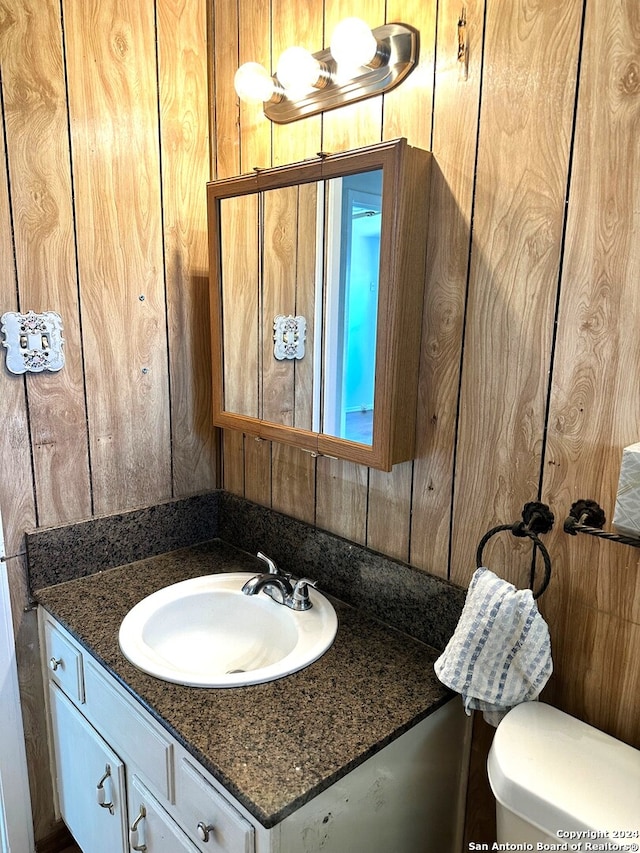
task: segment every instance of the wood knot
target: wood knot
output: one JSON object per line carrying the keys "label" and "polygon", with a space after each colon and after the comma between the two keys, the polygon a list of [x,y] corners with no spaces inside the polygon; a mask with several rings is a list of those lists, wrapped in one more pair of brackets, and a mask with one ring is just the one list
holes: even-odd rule
{"label": "wood knot", "polygon": [[632,61],[629,64],[620,80],[619,87],[620,91],[626,95],[638,95],[640,92],[640,67],[637,61]]}
{"label": "wood knot", "polygon": [[115,34],[112,40],[113,52],[121,59],[127,55],[128,51],[128,39],[124,33],[120,32],[120,33]]}

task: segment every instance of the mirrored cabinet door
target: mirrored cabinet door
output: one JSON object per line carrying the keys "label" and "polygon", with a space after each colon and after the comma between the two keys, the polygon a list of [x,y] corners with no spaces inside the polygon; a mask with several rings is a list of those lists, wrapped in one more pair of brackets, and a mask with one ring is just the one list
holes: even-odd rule
{"label": "mirrored cabinet door", "polygon": [[316,288],[317,222],[317,182],[268,190],[261,194],[263,211],[261,296],[262,316],[262,419],[273,423],[305,430],[313,430],[314,340]]}
{"label": "mirrored cabinet door", "polygon": [[430,154],[400,141],[208,184],[213,361],[214,423],[390,471],[392,464],[412,458],[425,262]]}
{"label": "mirrored cabinet door", "polygon": [[[259,296],[260,256],[259,247],[258,194],[226,198],[221,201],[220,234],[221,291],[220,295],[222,330],[224,340],[222,381],[224,396],[224,407],[228,412],[252,418],[261,418],[258,380],[261,349],[259,309]],[[240,252],[235,247],[242,247]]]}
{"label": "mirrored cabinet door", "polygon": [[321,433],[369,446],[373,443],[376,355],[382,214],[382,169],[375,169],[329,180],[327,184],[325,255],[326,263],[324,279],[325,305],[323,380],[321,390]]}

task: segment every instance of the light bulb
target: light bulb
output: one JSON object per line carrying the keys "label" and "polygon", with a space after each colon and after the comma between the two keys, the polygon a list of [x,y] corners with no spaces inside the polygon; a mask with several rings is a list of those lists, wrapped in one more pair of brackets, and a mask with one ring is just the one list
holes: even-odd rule
{"label": "light bulb", "polygon": [[276,74],[279,82],[290,95],[292,91],[303,94],[315,86],[322,77],[322,65],[308,50],[298,46],[288,47],[280,56],[277,65]]}
{"label": "light bulb", "polygon": [[362,19],[355,17],[349,17],[338,23],[333,32],[330,43],[330,51],[338,66],[354,70],[360,67],[372,64],[376,58],[378,51],[378,43],[369,26]]}
{"label": "light bulb", "polygon": [[273,78],[263,66],[256,62],[248,62],[239,67],[234,77],[234,87],[240,99],[246,102],[266,102],[271,99],[276,89]]}

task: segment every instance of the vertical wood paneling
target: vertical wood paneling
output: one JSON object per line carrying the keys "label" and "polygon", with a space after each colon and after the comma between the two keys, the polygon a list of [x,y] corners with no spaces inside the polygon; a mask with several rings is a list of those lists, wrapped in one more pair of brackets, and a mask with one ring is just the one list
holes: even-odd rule
{"label": "vertical wood paneling", "polygon": [[17,376],[9,373],[3,363],[0,372],[0,396],[3,412],[0,446],[3,474],[0,480],[0,503],[4,524],[7,561],[35,837],[47,836],[55,820],[42,696],[42,682],[35,612],[24,612],[28,601],[23,535],[26,528],[84,518],[91,512],[85,406],[83,392],[66,105],[58,3],[34,2],[0,2],[0,55],[4,112],[0,150],[0,310],[56,310],[63,317],[66,363],[62,372]]}
{"label": "vertical wood paneling", "polygon": [[209,177],[207,13],[205,0],[161,0],[157,3],[162,165],[162,205],[164,230],[171,389],[173,492],[177,497],[216,486],[216,441],[211,419],[211,377],[208,368],[211,362],[209,322],[207,232],[205,184]]}
{"label": "vertical wood paneling", "polygon": [[[46,741],[41,735],[44,730],[41,669],[37,649],[37,624],[34,612],[24,612],[28,601],[23,535],[24,530],[35,526],[35,508],[24,378],[11,375],[3,365],[0,371],[0,397],[3,407],[3,428],[0,432],[0,454],[4,473],[0,480],[0,507],[4,532],[6,563],[11,605],[27,756],[30,772],[34,826],[37,835],[46,835],[54,819],[48,756]],[[0,304],[3,310],[18,310],[9,197],[9,185],[6,164],[4,116],[0,126],[0,271]]]}
{"label": "vertical wood paneling", "polygon": [[264,234],[261,327],[260,332],[262,355],[262,419],[294,427],[295,413],[295,360],[279,360],[274,357],[273,323],[277,315],[295,315],[298,212],[299,197],[297,187],[293,186],[266,191],[263,195],[264,218],[262,228]]}
{"label": "vertical wood paneling", "polygon": [[[239,64],[238,14],[237,3],[209,3],[213,27],[213,54],[211,58],[214,84],[212,121],[215,125],[211,143],[215,158],[215,177],[221,179],[240,173],[240,164],[239,108],[233,85],[233,77]],[[221,431],[222,454],[222,486],[235,494],[244,495],[244,442],[243,435],[234,431]]]}
{"label": "vertical wood paneling", "polygon": [[[361,543],[366,543],[368,471],[355,464],[325,457],[317,462],[317,521],[318,525]],[[381,140],[382,96],[331,111],[323,116],[323,151],[337,152],[372,144]],[[336,24],[341,20],[354,12],[352,4],[344,0],[325,0],[325,27],[327,43]],[[357,15],[374,27],[384,22],[384,3],[379,0],[363,0],[358,4]]]}
{"label": "vertical wood paneling", "polygon": [[[454,510],[451,576],[466,585],[472,575],[476,545],[485,531],[505,519],[517,519],[525,502],[537,497],[563,222],[582,5],[581,0],[560,0],[532,8],[527,4],[514,4],[507,9],[487,8],[483,88],[469,292],[461,393]],[[513,541],[493,541],[486,560],[511,581],[521,585],[527,581],[530,548],[513,548]]]}
{"label": "vertical wood paneling", "polygon": [[[269,71],[272,66],[270,5],[269,0],[238,0],[239,36],[239,64],[249,61],[261,62]],[[260,104],[240,103],[239,113],[240,131],[240,170],[244,173],[256,168],[270,167],[272,163],[271,138],[271,124],[264,115]],[[271,442],[256,441],[253,437],[247,437],[244,444],[245,484],[245,497],[270,506],[272,473],[271,466]]]}
{"label": "vertical wood paneling", "polygon": [[245,436],[240,432],[232,430],[224,430],[222,436],[222,484],[225,489],[234,494],[244,497],[244,444]]}
{"label": "vertical wood paneling", "polygon": [[[250,61],[260,62],[268,71],[272,69],[270,0],[238,0],[239,42],[238,65]],[[241,168],[242,173],[250,172],[255,168],[263,168],[271,166],[271,122],[264,116],[261,104],[239,102]]]}
{"label": "vertical wood paneling", "polygon": [[[276,23],[272,28],[272,49],[273,63],[276,64],[279,56],[286,48],[295,45],[302,46],[313,53],[323,49],[323,0],[308,0],[302,4],[297,0],[272,0],[272,20]],[[322,116],[315,116],[284,125],[274,125],[272,129],[273,147],[273,165],[296,162],[313,157],[321,150]]]}
{"label": "vertical wood paneling", "polygon": [[[587,5],[566,243],[558,321],[558,335],[549,421],[549,449],[544,482],[544,497],[567,508],[577,498],[595,498],[612,518],[623,446],[637,441],[640,421],[638,319],[640,312],[640,149],[640,86],[637,75],[640,52],[640,19],[637,3],[627,0],[612,4],[597,0]],[[564,537],[556,532],[552,540],[558,566],[552,595],[543,604],[551,624],[556,668],[554,700],[597,725],[637,743],[640,739],[637,707],[621,697],[637,696],[640,689],[637,636],[640,622],[639,564],[636,552],[585,537]],[[573,674],[584,673],[578,684]]]}
{"label": "vertical wood paneling", "polygon": [[[24,379],[9,373],[3,364],[0,373],[0,396],[5,414],[1,442],[3,475],[0,479],[0,508],[2,513],[6,554],[12,556],[24,551],[23,533],[25,529],[35,526],[35,508],[33,488],[33,476],[30,455],[29,432]],[[9,197],[9,184],[6,166],[4,119],[0,125],[0,232],[2,236],[0,243],[0,302],[3,311],[18,311],[16,281]],[[18,609],[13,613],[15,621],[25,602],[18,602]],[[10,582],[10,590],[14,591],[14,584]],[[13,627],[17,634],[17,624]]]}
{"label": "vertical wood paneling", "polygon": [[[274,508],[311,523],[315,522],[315,502],[316,460],[309,454],[289,446],[273,443],[272,498]],[[297,44],[313,52],[321,50],[323,37],[323,0],[314,0],[301,4],[296,0],[272,0],[272,61],[275,65],[279,56],[286,47]],[[274,125],[272,129],[273,150],[272,161],[274,165],[296,162],[313,157],[322,149],[321,140],[322,119],[320,115],[282,126]],[[303,230],[300,235],[298,252],[310,251],[314,242],[306,236],[312,232]],[[313,333],[309,322],[307,346],[310,352],[313,342]],[[307,366],[305,389],[309,388],[311,376]],[[309,302],[302,312],[304,316],[311,317]],[[300,209],[311,217],[311,212],[304,206]]]}
{"label": "vertical wood paneling", "polygon": [[225,402],[230,411],[256,418],[261,417],[261,383],[259,379],[260,363],[259,352],[261,345],[259,325],[259,278],[260,264],[258,238],[259,217],[257,193],[235,198],[222,199],[220,203],[222,212],[220,228],[222,277],[222,309],[225,327],[242,330],[240,334],[227,336],[229,343],[224,352],[224,368]]}
{"label": "vertical wood paneling", "polygon": [[244,454],[243,458],[244,470],[244,496],[248,499],[269,507],[272,499],[272,443],[247,434],[244,438]]}
{"label": "vertical wood paneling", "polygon": [[[415,28],[419,34],[419,60],[417,66],[402,84],[384,96],[382,137],[386,140],[405,137],[411,145],[431,150],[433,88],[434,84],[434,65],[436,54],[436,13],[443,0],[433,0],[386,0],[386,23],[401,22]],[[455,45],[444,38],[441,43],[447,47]],[[383,24],[381,20],[374,25]]]}
{"label": "vertical wood paneling", "polygon": [[368,469],[353,463],[321,456],[317,460],[316,522],[320,528],[333,531],[346,538],[362,544],[366,543]]}
{"label": "vertical wood paneling", "polygon": [[[329,153],[344,151],[381,141],[382,132],[382,116],[383,96],[378,96],[367,100],[330,111],[323,116],[323,150]],[[339,21],[353,14],[364,20],[373,28],[385,22],[385,3],[381,0],[359,0],[356,10],[351,0],[325,0],[325,39],[328,47],[334,27]]]}
{"label": "vertical wood paneling", "polygon": [[209,2],[213,26],[213,49],[211,59],[214,84],[214,107],[212,119],[215,125],[212,140],[212,147],[215,153],[215,177],[221,179],[240,173],[239,111],[238,100],[233,87],[233,78],[239,64],[238,6],[236,2],[213,3]]}
{"label": "vertical wood paneling", "polygon": [[[209,406],[206,233],[204,183],[208,175],[207,117],[209,112],[206,0],[145,0],[141,4],[0,0],[0,50],[3,126],[0,176],[0,310],[57,310],[63,316],[66,364],[58,374],[14,376],[0,369],[0,393],[6,414],[0,440],[3,469],[0,497],[10,558],[8,564],[37,842],[49,836],[54,821],[34,612],[23,613],[27,592],[22,540],[25,527],[64,523],[104,511],[116,511],[213,486],[215,473]],[[169,400],[168,365],[171,357],[173,396]],[[169,440],[169,419],[174,419],[173,448]],[[167,349],[167,325],[176,341]],[[230,45],[237,52],[237,31]]]}
{"label": "vertical wood paneling", "polygon": [[295,382],[294,397],[294,427],[311,430],[313,426],[314,359],[316,308],[315,302],[317,258],[318,252],[313,236],[317,231],[318,211],[318,190],[315,182],[298,187],[298,216],[296,236],[296,265],[295,314],[303,316],[306,320],[306,351],[307,357],[296,361],[294,367]]}
{"label": "vertical wood paneling", "polygon": [[[400,21],[414,27],[420,34],[420,52],[418,65],[403,85],[384,96],[382,137],[386,140],[405,136],[412,145],[430,150],[432,125],[433,75],[435,51],[436,4],[415,0],[396,0],[387,4],[387,22]],[[390,473],[370,470],[367,536],[367,546],[408,562],[410,554],[410,527],[414,464],[408,462],[395,466]],[[419,524],[424,534],[428,533],[420,519]]]}
{"label": "vertical wood paneling", "polygon": [[308,453],[298,448],[272,442],[272,508],[311,524],[315,524],[315,459]]}
{"label": "vertical wood paneling", "polygon": [[466,4],[469,59],[467,79],[461,73],[457,58],[459,4],[454,0],[439,2],[438,41],[434,109],[433,146],[434,161],[431,180],[431,212],[429,226],[416,439],[410,562],[444,577],[448,572],[451,504],[454,475],[454,454],[461,352],[471,232],[472,198],[474,180],[482,57],[484,0],[475,0]]}
{"label": "vertical wood paneling", "polygon": [[79,4],[66,0],[64,7],[71,124],[86,381],[95,511],[99,514],[165,499],[171,495],[166,324],[159,176],[158,121],[154,11],[150,3],[132,4],[116,0],[98,0]]}
{"label": "vertical wood paneling", "polygon": [[65,346],[65,366],[61,371],[27,375],[33,465],[37,484],[36,498],[38,523],[46,525],[85,518],[91,511],[85,411],[73,224],[66,99],[58,2],[51,0],[44,2],[6,0],[0,7],[2,18],[2,71],[9,171],[11,183],[19,304],[19,311],[57,311],[63,319]]}

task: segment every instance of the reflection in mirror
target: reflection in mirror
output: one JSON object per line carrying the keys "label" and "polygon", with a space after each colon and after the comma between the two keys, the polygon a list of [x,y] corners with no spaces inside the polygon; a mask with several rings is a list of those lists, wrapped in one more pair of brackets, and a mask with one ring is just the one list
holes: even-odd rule
{"label": "reflection in mirror", "polygon": [[259,321],[258,289],[257,285],[260,265],[258,238],[258,194],[252,194],[221,199],[220,236],[222,249],[221,258],[221,301],[224,333],[223,376],[225,406],[228,411],[254,418],[259,417],[260,407],[258,393]]}
{"label": "reflection in mirror", "polygon": [[[261,373],[260,392],[262,400],[262,420],[307,430],[312,428],[312,392],[314,356],[314,324],[315,308],[317,183],[311,182],[268,190],[262,193],[262,275],[260,292],[261,306]],[[281,316],[300,316],[305,322],[305,354],[301,359],[283,360],[276,358],[274,346],[274,318]]]}
{"label": "reflection in mirror", "polygon": [[[382,170],[378,169],[320,182],[310,182],[225,198],[220,200],[221,284],[224,401],[226,411],[276,424],[310,430],[372,446],[382,199]],[[274,321],[282,315],[303,317],[305,328],[304,356],[291,360],[276,357],[274,341]]]}
{"label": "reflection in mirror", "polygon": [[327,194],[327,244],[326,311],[324,337],[324,368],[322,433],[368,445],[373,443],[373,419],[375,388],[375,356],[376,350],[382,197],[382,170],[375,170],[330,180]]}

